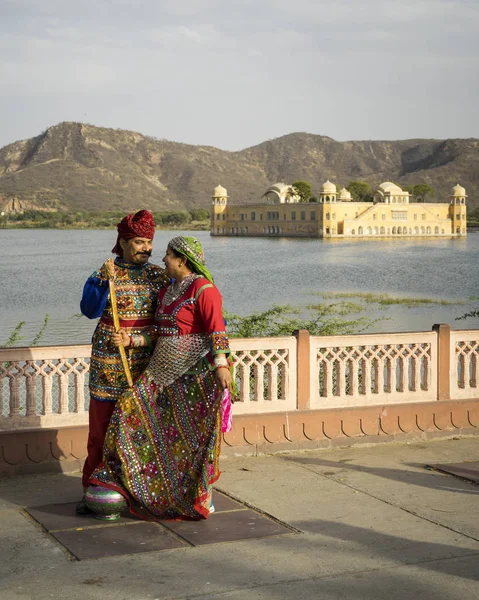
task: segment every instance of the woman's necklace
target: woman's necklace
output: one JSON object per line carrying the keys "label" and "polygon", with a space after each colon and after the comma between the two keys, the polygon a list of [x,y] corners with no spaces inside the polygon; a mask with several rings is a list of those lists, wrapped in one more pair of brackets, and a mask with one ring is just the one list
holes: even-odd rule
{"label": "woman's necklace", "polygon": [[192,273],[183,278],[180,283],[176,281],[169,286],[163,298],[163,304],[167,306],[182,296],[186,290],[195,279],[199,277],[199,275],[195,273]]}

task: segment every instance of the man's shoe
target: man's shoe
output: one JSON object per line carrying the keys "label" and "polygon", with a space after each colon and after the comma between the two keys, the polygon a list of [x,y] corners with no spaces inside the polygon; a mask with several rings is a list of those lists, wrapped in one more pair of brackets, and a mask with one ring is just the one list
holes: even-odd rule
{"label": "man's shoe", "polygon": [[86,502],[85,495],[84,495],[81,500],[77,503],[76,508],[76,514],[80,515],[84,515],[93,514],[93,511],[87,506]]}

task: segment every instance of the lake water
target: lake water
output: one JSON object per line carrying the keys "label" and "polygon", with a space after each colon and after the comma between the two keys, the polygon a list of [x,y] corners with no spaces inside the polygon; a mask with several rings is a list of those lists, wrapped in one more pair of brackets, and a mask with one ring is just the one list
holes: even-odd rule
{"label": "lake water", "polygon": [[[161,263],[168,240],[180,234],[197,236],[204,246],[208,265],[223,296],[227,311],[244,315],[264,310],[275,304],[291,304],[301,307],[322,301],[317,292],[353,293],[358,292],[384,293],[400,297],[418,297],[454,301],[459,304],[443,306],[434,304],[416,308],[394,305],[385,310],[379,310],[377,304],[366,305],[368,317],[389,317],[367,331],[427,331],[436,323],[447,323],[456,329],[479,329],[479,319],[454,320],[478,304],[470,301],[470,297],[479,296],[479,232],[471,232],[466,239],[448,239],[346,240],[342,241],[311,239],[210,237],[209,232],[158,231],[155,236],[152,262]],[[21,334],[25,338],[16,345],[28,345],[40,328],[46,314],[50,314],[50,323],[41,341],[42,345],[89,343],[96,322],[79,316],[79,303],[84,283],[88,276],[109,257],[116,238],[113,230],[23,230],[0,230],[0,345],[5,343],[15,325],[21,321],[27,321]]]}

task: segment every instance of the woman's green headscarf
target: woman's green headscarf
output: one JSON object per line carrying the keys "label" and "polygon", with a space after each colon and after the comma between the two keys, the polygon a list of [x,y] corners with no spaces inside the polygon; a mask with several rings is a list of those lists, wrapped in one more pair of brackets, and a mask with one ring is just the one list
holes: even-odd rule
{"label": "woman's green headscarf", "polygon": [[168,243],[168,246],[188,259],[195,272],[204,277],[213,283],[213,278],[210,272],[206,266],[206,262],[204,258],[204,252],[201,244],[195,237],[189,237],[177,236]]}

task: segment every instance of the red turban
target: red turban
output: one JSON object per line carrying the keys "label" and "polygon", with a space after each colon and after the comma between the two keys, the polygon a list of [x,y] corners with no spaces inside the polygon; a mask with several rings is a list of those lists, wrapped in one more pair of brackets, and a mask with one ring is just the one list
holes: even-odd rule
{"label": "red turban", "polygon": [[124,217],[117,226],[118,234],[116,245],[111,252],[121,256],[123,255],[123,251],[120,245],[120,239],[128,240],[137,237],[153,239],[155,230],[155,223],[152,214],[146,210],[141,210],[134,214],[130,214]]}

